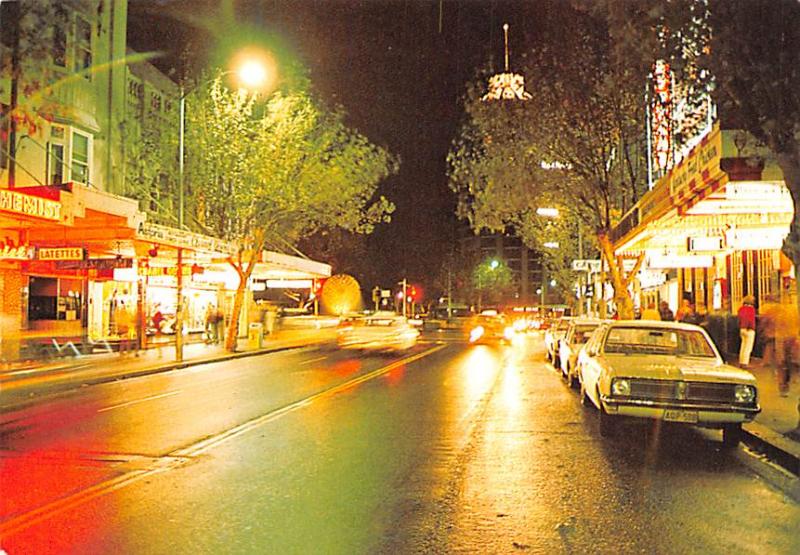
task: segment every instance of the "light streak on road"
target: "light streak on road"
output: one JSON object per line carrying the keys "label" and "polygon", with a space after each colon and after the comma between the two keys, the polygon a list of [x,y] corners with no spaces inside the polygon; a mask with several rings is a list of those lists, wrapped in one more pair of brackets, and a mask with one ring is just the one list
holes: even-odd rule
{"label": "light streak on road", "polygon": [[98,410],[97,412],[103,412],[125,407],[136,404],[148,401],[162,398],[176,395],[182,393],[181,389],[176,391],[170,392],[158,395],[151,396],[107,407]]}

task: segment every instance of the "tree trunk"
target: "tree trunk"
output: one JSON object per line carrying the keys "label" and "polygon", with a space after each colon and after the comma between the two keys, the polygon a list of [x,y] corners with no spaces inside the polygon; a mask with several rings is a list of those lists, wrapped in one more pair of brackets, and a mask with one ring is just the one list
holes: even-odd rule
{"label": "tree trunk", "polygon": [[623,263],[623,258],[614,255],[613,246],[608,235],[605,231],[598,232],[598,241],[601,251],[602,256],[608,265],[611,282],[614,293],[613,298],[617,308],[617,313],[620,319],[632,319],[635,317],[633,300],[628,290],[628,286],[639,271],[644,259],[644,255],[640,254],[634,267],[626,276]]}
{"label": "tree trunk", "polygon": [[225,349],[230,352],[234,352],[237,348],[239,324],[238,326],[240,312],[243,305],[244,295],[247,285],[246,280],[242,280],[236,291],[232,308],[228,327],[226,331],[225,345]]}
{"label": "tree trunk", "polygon": [[234,352],[237,348],[239,325],[239,318],[243,303],[248,281],[261,254],[261,248],[252,250],[246,269],[242,267],[241,256],[238,263],[230,259],[229,262],[237,272],[240,278],[240,282],[235,293],[233,306],[232,306],[229,325],[226,331],[225,345],[225,349],[230,352]]}

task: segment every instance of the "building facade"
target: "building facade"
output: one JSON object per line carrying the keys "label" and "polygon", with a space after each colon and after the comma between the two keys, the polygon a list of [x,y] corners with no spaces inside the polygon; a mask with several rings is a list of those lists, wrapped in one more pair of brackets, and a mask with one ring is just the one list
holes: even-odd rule
{"label": "building facade", "polygon": [[525,246],[520,238],[507,235],[484,233],[474,235],[464,227],[460,241],[462,252],[468,264],[472,267],[487,259],[496,258],[503,261],[510,268],[513,278],[513,287],[503,303],[511,305],[529,305],[538,304],[543,300],[542,290],[543,286],[545,300],[549,302],[552,296],[548,294],[549,286],[546,273],[540,254]]}
{"label": "building facade", "polygon": [[[62,1],[31,0],[24,2],[0,2],[2,21],[0,43],[12,65],[4,66],[0,86],[0,281],[0,361],[37,357],[38,348],[56,349],[69,341],[87,351],[108,341],[136,340],[143,346],[154,333],[151,316],[158,311],[166,321],[184,321],[183,333],[202,332],[209,307],[227,312],[240,280],[226,260],[239,251],[235,244],[174,227],[174,206],[163,204],[174,197],[177,170],[178,86],[126,47],[126,0]],[[253,273],[253,279],[308,279],[329,277],[332,269],[326,264],[265,251]],[[249,294],[239,320],[240,333],[247,333]],[[173,326],[160,330],[176,339],[184,335]],[[142,152],[139,145],[151,144],[152,152]],[[153,214],[166,214],[166,221],[158,221]]]}
{"label": "building facade", "polygon": [[736,312],[746,295],[753,295],[758,306],[769,299],[791,302],[795,277],[793,266],[780,250],[794,214],[793,204],[779,169],[766,149],[757,147],[754,140],[741,131],[725,128],[718,124],[627,213],[613,231],[612,237],[617,255],[644,255],[644,264],[635,290],[641,302],[666,300],[675,312],[684,298],[694,304],[698,312]]}

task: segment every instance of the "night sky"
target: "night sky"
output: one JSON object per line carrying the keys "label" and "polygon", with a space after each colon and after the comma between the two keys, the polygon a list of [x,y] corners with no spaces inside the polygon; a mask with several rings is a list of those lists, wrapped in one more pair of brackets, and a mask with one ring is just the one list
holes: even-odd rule
{"label": "night sky", "polygon": [[[232,17],[220,9],[221,0],[192,1],[172,0],[129,0],[129,44],[138,51],[163,50],[164,56],[153,62],[166,72],[174,69],[192,74],[214,63],[214,49],[254,30],[265,36],[278,37],[308,69],[312,83],[326,101],[341,104],[349,114],[349,124],[402,159],[400,172],[383,184],[381,191],[398,206],[391,224],[380,226],[367,242],[371,268],[357,277],[388,287],[403,277],[427,284],[438,271],[442,257],[451,247],[455,233],[455,199],[447,186],[445,158],[462,116],[460,101],[467,82],[476,77],[478,69],[493,60],[502,61],[502,23],[511,24],[512,70],[514,65],[514,48],[536,39],[548,15],[553,13],[550,2],[446,1],[441,6],[441,33],[439,1],[396,0],[236,1]],[[371,288],[375,283],[362,283],[363,288]],[[188,48],[190,56],[181,55]]]}

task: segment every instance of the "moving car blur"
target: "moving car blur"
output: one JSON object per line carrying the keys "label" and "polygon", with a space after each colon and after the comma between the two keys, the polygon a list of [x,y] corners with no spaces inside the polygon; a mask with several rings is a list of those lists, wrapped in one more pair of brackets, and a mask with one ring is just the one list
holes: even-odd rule
{"label": "moving car blur", "polygon": [[379,311],[371,315],[363,317],[354,317],[343,319],[338,332],[337,341],[339,347],[345,349],[369,350],[374,351],[402,351],[411,349],[416,345],[420,332],[408,322],[407,318],[393,312]]}
{"label": "moving car blur", "polygon": [[512,340],[516,332],[512,324],[508,321],[504,315],[495,310],[485,310],[473,317],[468,328],[469,338],[469,343],[486,343],[509,342]]}

